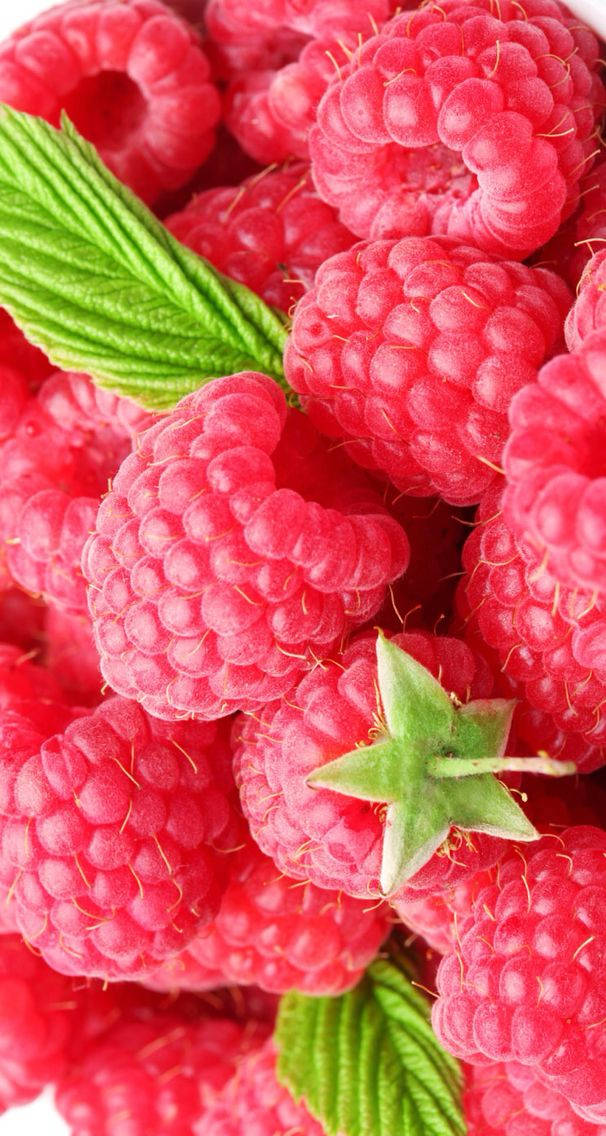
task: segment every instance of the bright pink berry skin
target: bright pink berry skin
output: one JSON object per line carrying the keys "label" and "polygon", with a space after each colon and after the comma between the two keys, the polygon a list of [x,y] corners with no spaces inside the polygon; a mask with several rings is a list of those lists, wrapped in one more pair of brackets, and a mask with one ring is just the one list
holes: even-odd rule
{"label": "bright pink berry skin", "polygon": [[320,196],[338,208],[344,224],[361,237],[381,238],[433,232],[447,234],[498,255],[521,259],[545,242],[577,205],[580,178],[593,160],[595,120],[601,109],[604,92],[597,76],[598,41],[554,0],[530,0],[522,12],[514,0],[502,0],[497,11],[490,0],[445,0],[396,17],[364,44],[323,97],[309,142],[313,174]]}
{"label": "bright pink berry skin", "polygon": [[496,1063],[483,1067],[468,1066],[465,1071],[466,1079],[465,1091],[463,1099],[468,1136],[606,1136],[606,1126],[600,1124],[596,1126],[575,1114],[563,1096],[537,1079],[532,1068],[512,1062],[508,1063]]}
{"label": "bright pink berry skin", "polygon": [[119,1130],[132,1136],[193,1136],[195,1126],[222,1088],[236,1071],[245,1054],[265,1037],[265,1029],[250,1022],[243,1026],[227,1019],[209,1017],[189,1022],[176,1015],[158,1014],[147,1021],[121,1021],[75,1063],[58,1087],[56,1098],[58,1110],[70,1126],[71,1136],[116,1136]]}
{"label": "bright pink berry skin", "polygon": [[93,144],[116,175],[147,202],[153,202],[161,192],[185,184],[212,150],[220,110],[219,95],[210,80],[210,68],[195,31],[158,0],[92,0],[86,3],[73,1],[50,9],[22,27],[0,45],[0,99],[18,109],[36,114],[58,126],[61,109],[65,110],[80,132]]}
{"label": "bright pink berry skin", "polygon": [[383,472],[401,491],[420,497],[437,493],[455,504],[475,503],[493,477],[508,431],[507,412],[513,393],[536,378],[538,368],[557,346],[571,298],[567,288],[556,274],[511,262],[498,263],[476,249],[456,245],[448,239],[411,237],[358,244],[321,266],[313,288],[298,304],[285,357],[285,373],[316,425],[331,437],[346,440],[348,454],[366,468]]}
{"label": "bright pink berry skin", "polygon": [[401,527],[383,512],[377,495],[359,509],[329,481],[328,488],[340,500],[323,502],[312,489],[309,499],[292,475],[293,454],[279,446],[287,417],[284,395],[267,376],[247,372],[215,381],[181,401],[171,413],[140,437],[137,450],[123,463],[99,511],[96,530],[84,549],[83,570],[90,584],[89,601],[104,678],[118,692],[137,699],[151,713],[167,719],[189,714],[216,719],[243,707],[249,711],[286,692],[314,659],[330,652],[352,625],[363,623],[379,608],[389,583],[400,575],[408,562],[408,544]]}
{"label": "bright pink berry skin", "polygon": [[461,921],[468,915],[475,897],[492,879],[489,870],[483,870],[442,892],[418,897],[413,895],[392,901],[395,914],[405,927],[423,938],[432,949],[442,955],[447,954],[456,947],[456,937]]}
{"label": "bright pink berry skin", "polygon": [[208,1109],[195,1129],[195,1136],[325,1136],[322,1127],[309,1113],[304,1103],[295,1103],[288,1091],[277,1079],[275,1050],[271,1038],[261,1049],[245,1058],[240,1065],[236,1074]]}
{"label": "bright pink berry skin", "polygon": [[[285,874],[365,899],[380,896],[379,881],[383,828],[382,812],[377,806],[325,789],[313,789],[305,783],[312,770],[355,748],[360,743],[369,744],[376,728],[376,634],[359,635],[344,651],[304,676],[288,696],[259,712],[256,718],[239,718],[234,726],[236,775],[243,809],[257,843]],[[462,700],[491,695],[493,679],[486,664],[461,641],[420,632],[394,636],[396,642],[440,678],[445,689],[456,692]],[[497,860],[504,847],[503,841],[483,834],[463,835],[452,830],[449,846],[441,848],[399,894],[417,896],[441,891]]]}
{"label": "bright pink berry skin", "polygon": [[335,996],[354,986],[377,953],[390,928],[386,905],[375,907],[339,892],[322,889],[279,873],[274,863],[250,841],[240,853],[214,922],[189,943],[184,958],[177,957],[164,965],[163,988],[183,987],[195,989],[196,964],[204,971],[222,976],[215,985],[255,985],[267,991],[281,994],[294,988],[307,994]]}
{"label": "bright pink berry skin", "polygon": [[227,878],[228,855],[238,843],[239,823],[231,803],[231,754],[225,729],[213,723],[158,723],[135,704],[115,696],[53,737],[25,739],[20,748],[2,752],[1,826],[2,874],[21,934],[39,949],[49,964],[61,972],[106,978],[135,977],[176,952],[216,915]]}
{"label": "bright pink berry skin", "polygon": [[12,436],[0,447],[0,535],[5,545],[2,550],[8,577],[31,594],[41,596],[71,610],[86,610],[85,586],[80,567],[83,545],[94,524],[100,496],[122,459],[130,451],[138,429],[150,422],[151,415],[133,402],[94,387],[92,381],[83,375],[54,372],[44,381],[36,396],[27,401]]}
{"label": "bright pink berry skin", "polygon": [[99,666],[99,656],[95,645],[91,621],[87,612],[71,612],[56,606],[48,606],[44,626],[44,663],[56,678],[67,700],[80,706],[96,706],[102,697],[103,682]]}
{"label": "bright pink berry skin", "polygon": [[495,653],[504,683],[509,683],[509,695],[521,699],[515,718],[516,733],[529,746],[529,752],[548,751],[552,757],[574,760],[583,773],[605,764],[606,716],[604,702],[606,687],[606,610],[600,598],[591,599],[577,590],[560,587],[547,570],[539,573],[524,560],[502,513],[501,496],[502,486],[498,484],[484,496],[478,511],[476,527],[463,548],[463,566],[465,570],[458,597],[466,639],[480,650],[488,647]]}
{"label": "bright pink berry skin", "polygon": [[440,962],[437,978],[439,997],[433,1008],[433,1024],[439,1038],[449,1051],[478,1065],[491,1061],[515,1061],[532,1067],[541,1081],[563,1094],[578,1114],[595,1124],[604,1123],[606,1111],[606,1039],[604,986],[606,922],[606,831],[578,825],[523,849],[514,847],[493,872],[493,883],[480,891],[466,920],[460,925],[457,947]]}
{"label": "bright pink berry skin", "polygon": [[256,292],[270,305],[288,311],[312,284],[316,271],[325,260],[349,247],[355,239],[336,218],[333,209],[320,200],[309,180],[307,167],[298,163],[281,170],[270,170],[247,179],[238,186],[208,190],[194,197],[184,210],[168,218],[164,223],[180,241],[208,260],[223,273],[243,283]]}
{"label": "bright pink berry skin", "polygon": [[606,333],[605,329],[591,335],[575,353],[554,358],[541,369],[537,382],[517,392],[510,409],[511,434],[504,452],[504,465],[507,483],[503,503],[505,521],[517,538],[523,557],[540,572],[544,568],[564,586],[588,594],[606,591],[606,478],[603,474],[606,431]]}

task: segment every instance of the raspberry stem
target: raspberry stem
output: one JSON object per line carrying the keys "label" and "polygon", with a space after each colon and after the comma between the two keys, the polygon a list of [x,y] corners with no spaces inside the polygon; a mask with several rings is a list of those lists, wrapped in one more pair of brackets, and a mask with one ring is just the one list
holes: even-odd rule
{"label": "raspberry stem", "polygon": [[559,761],[546,757],[467,758],[452,756],[442,756],[438,757],[430,757],[427,762],[427,769],[432,778],[443,779],[475,776],[482,773],[518,772],[539,774],[557,777],[569,776],[576,772],[576,765],[571,762]]}

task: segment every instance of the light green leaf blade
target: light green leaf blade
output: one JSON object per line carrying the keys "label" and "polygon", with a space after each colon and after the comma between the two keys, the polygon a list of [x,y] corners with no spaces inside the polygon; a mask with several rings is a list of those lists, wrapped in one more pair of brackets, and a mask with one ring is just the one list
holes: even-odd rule
{"label": "light green leaf blade", "polygon": [[540,839],[540,835],[528,819],[505,785],[490,773],[474,777],[472,785],[466,778],[442,782],[452,822],[459,828],[470,831],[482,832],[506,839],[517,841],[532,841]]}
{"label": "light green leaf blade", "polygon": [[484,699],[474,701],[460,707],[456,715],[452,747],[455,752],[464,753],[468,759],[501,758],[505,754],[515,705],[514,700],[494,699]]}
{"label": "light green leaf blade", "polygon": [[406,753],[401,743],[393,738],[353,750],[319,767],[307,776],[307,782],[311,787],[325,788],[363,800],[378,803],[395,801],[401,797],[407,783]]}
{"label": "light green leaf blade", "polygon": [[413,986],[409,977],[393,959],[376,961],[354,990],[338,998],[311,998],[294,992],[282,998],[275,1037],[279,1052],[278,1075],[296,1100],[303,1100],[331,1136],[463,1136],[466,1130],[461,1107],[461,1077],[457,1062],[442,1050],[430,1027],[427,1003]]}
{"label": "light green leaf blade", "polygon": [[[441,785],[425,785],[423,800],[412,794],[387,808],[383,842],[380,881],[381,892],[386,897],[394,895],[404,883],[425,865],[447,837],[450,825],[446,809],[442,807],[443,790]],[[427,796],[435,798],[428,801]]]}
{"label": "light green leaf blade", "polygon": [[42,120],[4,107],[0,112],[0,303],[5,306],[30,340],[42,348],[59,367],[87,372],[98,382],[156,408],[168,407],[210,378],[248,368],[264,371],[283,384],[282,352],[287,332],[278,317],[253,293],[225,277],[174,239],[144,205],[107,170],[94,150],[66,120],[61,133]]}

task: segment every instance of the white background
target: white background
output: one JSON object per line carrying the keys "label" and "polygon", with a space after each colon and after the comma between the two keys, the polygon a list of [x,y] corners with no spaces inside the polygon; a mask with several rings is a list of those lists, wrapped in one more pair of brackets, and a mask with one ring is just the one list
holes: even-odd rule
{"label": "white background", "polygon": [[[67,1136],[68,1130],[53,1109],[52,1102],[45,1096],[32,1105],[25,1108],[11,1111],[0,1118],[0,1136]],[[49,5],[37,0],[0,0],[0,38]],[[606,38],[606,0],[567,0],[569,8],[590,23]]]}

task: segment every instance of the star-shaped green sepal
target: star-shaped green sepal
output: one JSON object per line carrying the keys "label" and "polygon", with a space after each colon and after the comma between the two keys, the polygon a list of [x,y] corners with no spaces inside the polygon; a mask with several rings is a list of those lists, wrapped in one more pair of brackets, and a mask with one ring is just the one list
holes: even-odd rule
{"label": "star-shaped green sepal", "polygon": [[431,857],[447,837],[451,827],[490,834],[515,841],[533,841],[540,836],[496,773],[514,769],[561,776],[575,772],[575,765],[546,758],[505,758],[505,753],[515,702],[498,699],[478,700],[462,705],[456,703],[427,669],[380,633],[377,640],[378,683],[386,728],[382,739],[347,753],[312,772],[307,780],[312,787],[326,788],[358,799],[387,804],[380,882],[383,895],[394,895]]}

